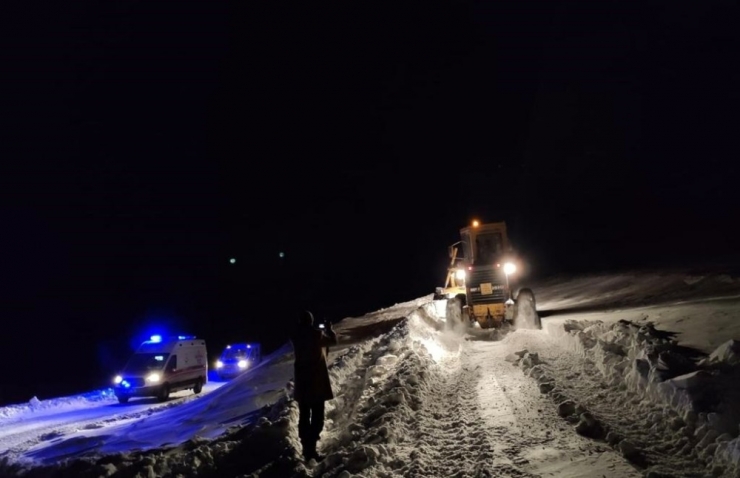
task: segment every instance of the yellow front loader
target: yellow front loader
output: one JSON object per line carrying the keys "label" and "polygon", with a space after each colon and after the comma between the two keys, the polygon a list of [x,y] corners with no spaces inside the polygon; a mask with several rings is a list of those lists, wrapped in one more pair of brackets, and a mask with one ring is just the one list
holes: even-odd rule
{"label": "yellow front loader", "polygon": [[[482,328],[522,327],[531,328],[541,328],[541,323],[537,314],[534,295],[530,289],[520,289],[515,299],[513,292],[518,284],[518,276],[519,262],[509,241],[505,222],[497,222],[482,224],[476,220],[471,225],[460,229],[461,240],[449,247],[450,262],[444,287],[437,288],[434,295],[435,300],[447,299],[459,302],[463,318]],[[463,255],[458,254],[461,246]]]}

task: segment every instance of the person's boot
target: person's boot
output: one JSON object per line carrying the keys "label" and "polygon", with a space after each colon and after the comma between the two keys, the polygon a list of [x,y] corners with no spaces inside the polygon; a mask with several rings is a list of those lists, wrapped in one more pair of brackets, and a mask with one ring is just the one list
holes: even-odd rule
{"label": "person's boot", "polygon": [[304,460],[307,462],[316,455],[315,442],[308,440],[301,440],[302,444],[302,448]]}
{"label": "person's boot", "polygon": [[326,457],[318,454],[316,447],[318,442],[312,441],[305,446],[304,447],[304,456],[307,462],[312,459],[316,461],[317,463],[321,461]]}
{"label": "person's boot", "polygon": [[314,444],[314,446],[311,450],[311,458],[315,460],[317,463],[322,461],[323,459],[324,461],[325,456],[321,455],[317,452],[316,446]]}
{"label": "person's boot", "polygon": [[319,454],[317,450],[318,437],[313,441],[312,452],[312,458],[318,462],[322,461],[325,457],[325,456]]}

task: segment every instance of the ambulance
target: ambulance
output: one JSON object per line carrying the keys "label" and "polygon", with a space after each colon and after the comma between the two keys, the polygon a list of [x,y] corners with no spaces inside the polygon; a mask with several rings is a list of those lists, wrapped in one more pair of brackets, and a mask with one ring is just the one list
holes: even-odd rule
{"label": "ambulance", "polygon": [[237,344],[227,345],[216,363],[216,372],[221,380],[227,380],[235,377],[245,372],[261,362],[262,358],[261,353],[261,347],[259,343],[239,343]]}
{"label": "ambulance", "polygon": [[206,344],[204,340],[191,336],[182,336],[164,337],[156,335],[142,343],[121,372],[113,380],[115,393],[120,403],[127,403],[131,397],[155,397],[160,401],[166,401],[172,392],[191,389],[195,394],[199,394],[207,382],[208,373]]}

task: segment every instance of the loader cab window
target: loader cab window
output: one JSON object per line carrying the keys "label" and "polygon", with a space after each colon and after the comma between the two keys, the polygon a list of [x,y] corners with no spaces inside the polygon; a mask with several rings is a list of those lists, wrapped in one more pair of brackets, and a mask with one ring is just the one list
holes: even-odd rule
{"label": "loader cab window", "polygon": [[[463,233],[461,238],[462,240],[462,257],[466,261],[470,261],[473,259],[473,255],[471,253],[471,239],[469,233]],[[459,253],[457,257],[460,257]]]}
{"label": "loader cab window", "polygon": [[481,264],[494,263],[504,252],[503,239],[501,233],[489,233],[476,236],[476,263]]}

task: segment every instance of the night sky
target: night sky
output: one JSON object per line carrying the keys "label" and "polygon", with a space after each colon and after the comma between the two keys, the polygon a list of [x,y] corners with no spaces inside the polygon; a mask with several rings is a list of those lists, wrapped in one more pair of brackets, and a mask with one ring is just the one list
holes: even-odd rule
{"label": "night sky", "polygon": [[447,248],[471,219],[507,222],[514,245],[530,265],[531,279],[555,274],[652,267],[737,266],[740,250],[736,238],[740,196],[737,186],[740,91],[738,5],[733,2],[502,1],[358,2],[311,5],[305,2],[144,1],[84,2],[25,3],[6,18],[0,60],[0,158],[0,322],[1,403],[48,397],[106,385],[137,342],[157,326],[206,338],[213,356],[228,342],[254,340],[270,351],[284,342],[287,326],[304,307],[330,319],[359,315],[431,293],[444,282]]}

